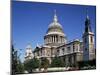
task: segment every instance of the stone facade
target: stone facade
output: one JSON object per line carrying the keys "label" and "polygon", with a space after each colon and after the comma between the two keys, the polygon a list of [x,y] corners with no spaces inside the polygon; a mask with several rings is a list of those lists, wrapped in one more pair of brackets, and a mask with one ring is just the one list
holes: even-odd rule
{"label": "stone facade", "polygon": [[28,44],[26,48],[25,59],[25,61],[29,59],[32,59],[34,56],[32,50],[32,48],[31,44]]}
{"label": "stone facade", "polygon": [[[60,58],[65,62],[66,62],[66,67],[68,64],[72,64],[77,65],[77,62],[85,60],[89,60],[89,59],[93,60],[94,58],[94,35],[92,31],[88,31],[87,28],[87,27],[90,27],[86,24],[84,25],[87,26],[85,29],[85,33],[83,35],[83,40],[81,41],[78,39],[74,40],[70,42],[67,42],[67,39],[65,34],[64,33],[61,25],[58,21],[57,14],[56,16],[56,12],[55,10],[54,19],[53,17],[53,22],[49,25],[46,35],[44,37],[44,45],[38,46],[34,49],[33,54],[34,56],[31,57],[35,57],[41,60],[42,58],[46,57],[49,61],[51,64],[52,58],[54,58],[56,56]],[[88,23],[87,19],[88,20],[90,20],[86,18],[86,22],[85,23]],[[26,55],[25,59],[28,58],[28,55]],[[29,51],[28,53],[26,49],[26,54],[29,53]],[[86,51],[85,49],[87,48],[88,50]],[[87,39],[87,43],[86,41]]]}

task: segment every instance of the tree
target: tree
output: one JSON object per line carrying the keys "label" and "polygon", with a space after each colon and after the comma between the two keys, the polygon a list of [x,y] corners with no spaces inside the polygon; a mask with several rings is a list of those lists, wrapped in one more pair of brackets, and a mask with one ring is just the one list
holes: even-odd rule
{"label": "tree", "polygon": [[15,75],[17,71],[17,50],[16,52],[13,45],[12,44],[11,50],[11,54],[12,58],[11,59],[12,63],[11,67],[12,69],[12,75]]}
{"label": "tree", "polygon": [[47,72],[47,69],[49,65],[49,60],[46,58],[42,58],[41,63],[41,67],[44,68],[44,72]]}
{"label": "tree", "polygon": [[18,51],[14,49],[14,48],[13,44],[11,49],[12,53],[11,51],[12,59],[11,57],[12,63],[12,67],[11,65],[12,69],[12,75],[15,75],[17,73],[23,73],[24,71],[24,66],[21,62],[18,55],[17,56]]}
{"label": "tree", "polygon": [[51,67],[64,67],[65,65],[65,64],[60,58],[57,57],[53,58],[53,59],[51,63]]}
{"label": "tree", "polygon": [[24,66],[22,62],[21,64],[20,60],[16,67],[17,71],[15,72],[19,73],[17,74],[24,73]]}
{"label": "tree", "polygon": [[33,58],[33,59],[28,60],[24,62],[24,64],[25,70],[26,70],[31,73],[33,69],[34,70],[36,70],[34,69],[39,68],[39,63],[40,63],[38,59],[37,58]]}

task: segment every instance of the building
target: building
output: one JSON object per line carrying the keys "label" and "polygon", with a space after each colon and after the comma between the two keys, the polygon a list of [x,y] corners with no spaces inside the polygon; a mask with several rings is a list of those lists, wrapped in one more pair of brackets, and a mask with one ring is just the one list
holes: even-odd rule
{"label": "building", "polygon": [[94,41],[94,32],[93,34],[90,24],[91,26],[91,23],[88,15],[87,13],[85,24],[85,29],[82,39],[83,37],[83,59],[86,60],[93,60],[95,58],[95,54]]}
{"label": "building", "polygon": [[[79,39],[76,39],[70,42],[68,42],[67,38],[68,37],[64,34],[62,25],[59,23],[58,18],[56,12],[57,11],[55,11],[53,19],[53,22],[51,23],[50,24],[47,31],[45,36],[44,37],[44,44],[40,46],[39,45],[37,46],[36,47],[33,52],[33,53],[32,55],[32,50],[33,49],[29,48],[30,47],[26,48],[26,54],[25,59],[29,59],[35,57],[41,60],[43,59],[41,58],[47,58],[51,64],[52,58],[53,58],[57,56],[57,57],[61,58],[62,61],[66,63],[66,67],[68,65],[74,64],[72,65],[77,65],[77,62],[82,61],[88,60],[92,60],[95,59],[94,42],[94,34],[91,29],[89,16],[88,15],[86,16],[85,27],[85,31],[82,38],[84,40],[80,41]],[[29,50],[31,49],[31,51]]]}
{"label": "building", "polygon": [[32,47],[31,44],[28,44],[26,48],[25,59],[25,60],[32,59],[34,56],[32,51]]}

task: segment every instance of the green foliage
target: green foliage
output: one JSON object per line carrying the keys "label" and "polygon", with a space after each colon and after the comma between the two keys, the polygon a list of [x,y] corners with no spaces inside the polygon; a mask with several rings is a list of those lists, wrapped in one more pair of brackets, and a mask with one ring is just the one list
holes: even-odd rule
{"label": "green foliage", "polygon": [[15,50],[13,44],[11,49],[12,53],[12,75],[15,75],[17,73],[23,73],[24,71],[24,66],[21,62],[17,55],[18,51]]}
{"label": "green foliage", "polygon": [[11,51],[12,59],[11,57],[12,63],[11,67],[12,69],[12,75],[16,74],[17,70],[17,50],[16,52],[13,45],[12,44]]}
{"label": "green foliage", "polygon": [[57,57],[53,58],[53,59],[51,63],[51,67],[64,67],[65,65],[65,64],[60,58]]}
{"label": "green foliage", "polygon": [[37,68],[39,68],[39,63],[40,63],[38,59],[37,58],[33,58],[33,59],[28,60],[24,62],[24,66],[25,70],[30,71],[28,72],[33,72],[31,71]]}
{"label": "green foliage", "polygon": [[22,63],[18,63],[16,67],[17,67],[16,70],[17,68],[17,73],[23,73],[24,71],[24,65]]}
{"label": "green foliage", "polygon": [[89,61],[84,61],[78,62],[78,66],[81,68],[85,66],[96,66],[96,59]]}
{"label": "green foliage", "polygon": [[49,65],[49,60],[47,58],[43,58],[41,62],[41,67],[43,68],[47,68]]}
{"label": "green foliage", "polygon": [[34,58],[33,61],[34,62],[33,69],[39,68],[39,65],[40,61],[36,58]]}

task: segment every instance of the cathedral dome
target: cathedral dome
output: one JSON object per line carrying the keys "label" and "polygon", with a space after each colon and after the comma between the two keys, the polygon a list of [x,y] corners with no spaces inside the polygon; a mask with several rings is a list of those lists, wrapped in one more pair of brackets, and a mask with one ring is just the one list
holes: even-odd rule
{"label": "cathedral dome", "polygon": [[62,35],[60,36],[65,36],[65,34],[63,32],[62,26],[61,25],[58,21],[58,19],[56,14],[55,12],[53,21],[49,26],[47,32],[46,36],[47,35],[56,34]]}
{"label": "cathedral dome", "polygon": [[62,28],[62,27],[60,23],[56,22],[52,22],[49,26],[49,28],[55,28],[55,27],[63,29]]}
{"label": "cathedral dome", "polygon": [[55,10],[54,19],[53,17],[53,22],[50,23],[47,31],[45,36],[44,37],[44,41],[45,45],[52,46],[54,47],[55,45],[56,47],[62,45],[66,43],[66,37],[63,31],[63,29],[61,25],[58,21],[57,14],[56,16],[56,12]]}

